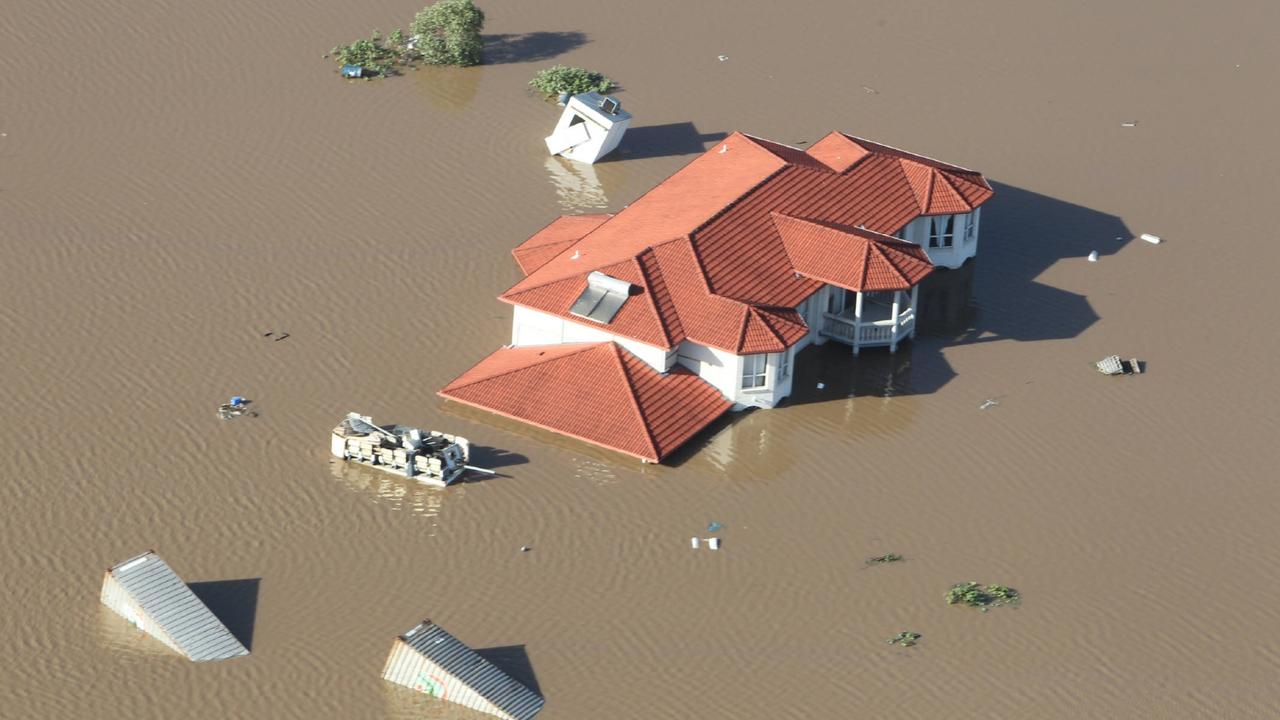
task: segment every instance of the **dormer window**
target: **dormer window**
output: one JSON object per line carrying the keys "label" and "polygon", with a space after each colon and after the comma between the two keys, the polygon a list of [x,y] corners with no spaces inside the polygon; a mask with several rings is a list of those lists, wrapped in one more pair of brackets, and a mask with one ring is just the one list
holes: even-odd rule
{"label": "dormer window", "polygon": [[629,282],[612,277],[594,270],[587,276],[587,286],[569,309],[571,314],[604,324],[609,324],[630,295],[631,287]]}
{"label": "dormer window", "polygon": [[929,241],[928,248],[953,248],[954,240],[955,216],[951,215],[931,217]]}

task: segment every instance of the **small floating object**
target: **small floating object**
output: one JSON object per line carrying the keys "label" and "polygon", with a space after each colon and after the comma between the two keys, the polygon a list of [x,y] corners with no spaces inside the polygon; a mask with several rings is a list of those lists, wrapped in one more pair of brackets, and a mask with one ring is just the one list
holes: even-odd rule
{"label": "small floating object", "polygon": [[1091,251],[1087,258],[1089,262],[1097,262],[1099,257],[1099,252],[1095,250]]}
{"label": "small floating object", "polygon": [[728,60],[728,56],[726,55],[719,55],[718,58],[719,62],[723,62]]}
{"label": "small floating object", "polygon": [[999,402],[994,399],[987,399],[980,405],[979,409],[982,410],[989,409],[987,408],[998,406]]}
{"label": "small floating object", "polygon": [[710,533],[714,533],[720,531],[724,527],[721,523],[713,521],[708,525],[707,532]]}
{"label": "small floating object", "polygon": [[1137,126],[1137,121],[1133,121],[1129,122],[1125,122],[1121,123],[1121,126],[1127,128],[1132,128]]}
{"label": "small floating object", "polygon": [[700,541],[698,537],[692,537],[691,540],[691,547],[694,549],[698,549],[700,546]]}
{"label": "small floating object", "polygon": [[348,64],[342,67],[341,73],[344,78],[362,78],[364,73],[364,68],[358,65]]}
{"label": "small floating object", "polygon": [[532,549],[531,546],[526,545],[522,545],[520,548],[520,552],[525,553],[529,552]]}
{"label": "small floating object", "polygon": [[720,539],[715,537],[706,539],[708,548],[712,550],[718,550],[720,546]]}
{"label": "small floating object", "polygon": [[1162,238],[1157,235],[1152,234],[1148,233],[1144,233],[1140,235],[1141,239],[1152,244],[1159,244],[1162,242]]}
{"label": "small floating object", "polygon": [[820,382],[816,384],[816,389],[821,390],[825,389],[825,384]]}
{"label": "small floating object", "polygon": [[255,417],[257,413],[252,413],[248,411],[249,400],[241,396],[232,396],[229,402],[220,405],[218,411],[219,418],[228,419],[247,414]]}
{"label": "small floating object", "polygon": [[1105,375],[1120,375],[1141,374],[1142,370],[1140,361],[1135,358],[1124,360],[1118,355],[1113,355],[1102,359],[1095,364],[1099,372]]}

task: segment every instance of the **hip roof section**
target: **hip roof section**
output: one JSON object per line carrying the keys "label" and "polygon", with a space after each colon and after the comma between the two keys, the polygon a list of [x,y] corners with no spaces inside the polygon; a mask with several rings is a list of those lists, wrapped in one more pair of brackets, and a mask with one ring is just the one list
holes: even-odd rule
{"label": "hip roof section", "polygon": [[652,462],[659,462],[732,407],[719,391],[682,366],[662,375],[613,342],[501,348],[439,391],[441,396]]}

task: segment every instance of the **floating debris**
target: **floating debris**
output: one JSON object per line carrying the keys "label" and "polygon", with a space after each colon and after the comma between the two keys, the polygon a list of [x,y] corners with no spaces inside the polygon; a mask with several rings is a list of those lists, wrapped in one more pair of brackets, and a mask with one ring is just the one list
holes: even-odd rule
{"label": "floating debris", "polygon": [[257,417],[257,413],[249,410],[248,407],[251,401],[241,396],[233,396],[228,403],[220,404],[218,411],[218,416],[222,419],[229,419],[246,415],[253,417]]}
{"label": "floating debris", "polygon": [[1097,262],[1099,258],[1099,253],[1095,250],[1090,252],[1087,258],[1089,262]]}
{"label": "floating debris", "polygon": [[821,390],[825,389],[825,384],[820,382],[816,384],[816,389]]}
{"label": "floating debris", "polygon": [[989,408],[997,406],[1000,404],[997,400],[988,398],[982,403],[979,408],[981,410],[985,410]]}
{"label": "floating debris", "polygon": [[1128,360],[1122,360],[1120,356],[1116,355],[1111,355],[1095,363],[1099,372],[1105,375],[1122,375],[1141,374],[1142,368],[1140,361],[1136,358],[1132,358]]}
{"label": "floating debris", "polygon": [[346,78],[359,79],[363,77],[364,73],[364,68],[361,66],[352,64],[342,65],[341,72],[342,77]]}
{"label": "floating debris", "polygon": [[713,537],[706,540],[708,548],[712,550],[718,550],[720,546],[720,539],[716,537]]}
{"label": "floating debris", "polygon": [[1148,233],[1144,233],[1140,235],[1141,239],[1152,244],[1159,244],[1163,241],[1161,237],[1153,234]]}
{"label": "floating debris", "polygon": [[509,720],[529,720],[543,708],[544,699],[465,645],[430,620],[424,621],[397,638],[387,659],[382,676],[386,680],[412,689],[418,692]]}
{"label": "floating debris", "polygon": [[1125,122],[1121,123],[1121,126],[1127,128],[1132,128],[1137,126],[1138,122],[1136,121],[1131,121],[1129,122]]}
{"label": "floating debris", "polygon": [[719,55],[717,59],[721,62],[727,61],[729,59],[727,55]]}
{"label": "floating debris", "polygon": [[427,485],[444,487],[460,479],[468,470],[494,476],[494,471],[468,465],[469,455],[469,442],[464,438],[435,431],[428,431],[397,425],[386,428],[374,425],[370,417],[348,412],[347,417],[333,429],[331,437],[331,454],[336,457],[402,475]]}
{"label": "floating debris", "polygon": [[990,608],[1002,605],[1016,605],[1020,603],[1021,597],[1017,590],[1006,586],[992,584],[984,586],[976,582],[954,584],[946,596],[947,604],[963,604],[968,606],[981,608],[984,612]]}
{"label": "floating debris", "polygon": [[866,564],[871,565],[876,565],[885,564],[902,561],[904,559],[902,555],[891,553],[885,555],[868,558],[867,557]]}
{"label": "floating debris", "polygon": [[692,537],[691,540],[691,545],[692,549],[698,549],[700,546],[700,539],[697,537]]}
{"label": "floating debris", "polygon": [[714,533],[720,531],[724,527],[721,523],[713,521],[707,527],[707,533]]}
{"label": "floating debris", "polygon": [[916,645],[923,635],[909,631],[903,631],[893,638],[889,639],[887,642],[892,645],[896,644],[905,647],[911,647]]}
{"label": "floating debris", "polygon": [[227,659],[248,655],[249,651],[191,590],[171,568],[155,552],[150,551],[113,566],[106,571],[100,597],[102,603],[144,632],[195,662]]}
{"label": "floating debris", "polygon": [[532,547],[527,545],[523,545],[519,548],[521,553],[525,553],[529,552],[532,548]]}
{"label": "floating debris", "polygon": [[861,87],[865,93],[870,94],[879,94],[877,90],[863,84]]}

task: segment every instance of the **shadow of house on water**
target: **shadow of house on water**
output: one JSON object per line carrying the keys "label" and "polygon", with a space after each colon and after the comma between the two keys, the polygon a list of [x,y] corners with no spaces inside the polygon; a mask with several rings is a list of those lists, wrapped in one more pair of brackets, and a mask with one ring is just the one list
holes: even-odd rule
{"label": "shadow of house on water", "polygon": [[524,645],[513,645],[481,649],[475,650],[476,654],[480,656],[541,697],[542,693]]}
{"label": "shadow of house on water", "polygon": [[188,587],[247,649],[252,651],[252,646],[258,598],[261,578],[243,579],[188,583]]}
{"label": "shadow of house on water", "polygon": [[617,151],[602,159],[599,164],[629,160],[698,154],[706,151],[706,144],[727,137],[727,132],[700,133],[691,121],[629,128],[623,138],[620,146]]}
{"label": "shadow of house on water", "polygon": [[[1004,340],[1029,342],[1077,337],[1100,319],[1085,296],[1038,282],[1037,278],[1060,260],[1083,260],[1095,249],[1101,258],[1117,253],[1133,236],[1118,217],[1012,186],[992,182],[996,195],[983,207],[978,255],[958,269],[938,269],[920,285],[917,338],[900,344],[895,355],[883,347],[863,349],[856,358],[848,346],[831,341],[819,346],[810,346],[796,355],[792,395],[783,402],[783,407],[858,397],[889,397],[935,393],[957,375],[942,353],[949,346]],[[690,449],[705,446],[714,435],[732,424],[735,413],[716,423],[689,444]],[[692,455],[682,448],[673,464],[679,464]]]}
{"label": "shadow of house on water", "polygon": [[584,45],[589,41],[584,33],[577,31],[542,31],[525,33],[483,35],[483,63],[493,65],[547,60]]}

